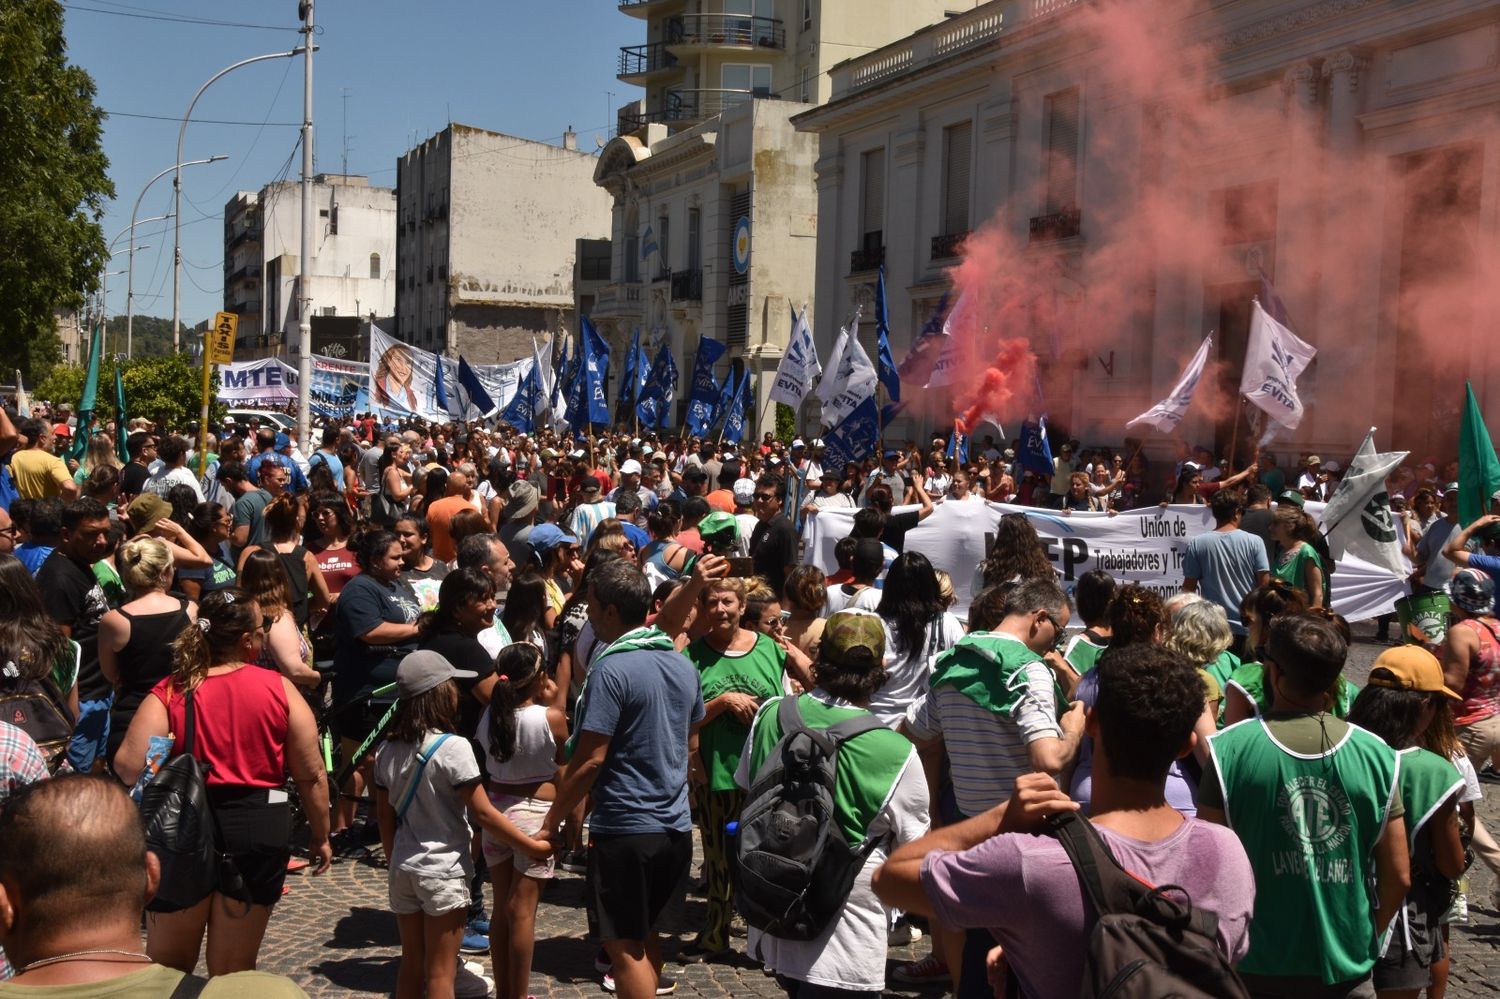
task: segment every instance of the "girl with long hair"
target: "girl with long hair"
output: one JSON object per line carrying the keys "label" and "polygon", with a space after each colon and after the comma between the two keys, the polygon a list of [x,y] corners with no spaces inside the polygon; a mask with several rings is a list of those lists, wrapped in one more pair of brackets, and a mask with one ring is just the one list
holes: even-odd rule
{"label": "girl with long hair", "polygon": [[[196,904],[176,911],[156,902],[147,906],[147,952],[155,962],[189,972],[198,964],[207,929],[206,966],[212,976],[253,969],[272,910],[280,898],[290,857],[291,811],[282,788],[290,771],[310,825],[313,873],[322,874],[330,864],[328,791],[312,711],[284,676],[254,667],[270,626],[257,603],[235,588],[210,592],[199,606],[197,622],[181,631],[173,644],[173,673],[153,688],[137,710],[114,762],[115,772],[128,787],[139,777],[151,737],[178,737],[168,756],[188,751],[207,766],[208,798],[213,811],[216,846],[224,856],[217,888]],[[194,716],[193,746],[182,745],[189,698]]]}
{"label": "girl with long hair", "polygon": [[1373,970],[1373,981],[1378,997],[1415,996],[1432,985],[1439,974],[1446,985],[1448,955],[1441,923],[1456,895],[1456,883],[1467,866],[1458,808],[1466,782],[1452,761],[1457,739],[1452,735],[1451,704],[1460,697],[1445,686],[1441,666],[1433,654],[1415,645],[1384,651],[1374,662],[1366,685],[1354,701],[1347,720],[1381,737],[1399,755],[1399,791],[1405,811],[1411,885]]}
{"label": "girl with long hair", "polygon": [[242,576],[250,552],[258,550],[269,552],[278,559],[285,571],[288,584],[289,605],[296,627],[300,630],[306,629],[314,613],[320,616],[332,606],[332,599],[316,558],[302,543],[301,536],[305,521],[305,509],[292,493],[283,493],[266,506],[263,516],[270,539],[269,544],[246,548],[241,554],[238,567]]}
{"label": "girl with long hair", "polygon": [[1281,503],[1273,514],[1268,534],[1280,547],[1280,554],[1272,571],[1276,577],[1303,591],[1311,609],[1327,606],[1327,576],[1323,569],[1320,557],[1309,541],[1318,530],[1312,517],[1299,507]]}
{"label": "girl with long hair", "polygon": [[117,455],[115,444],[109,435],[96,433],[89,438],[83,458],[73,476],[75,482],[81,487],[100,469],[108,469],[114,473],[114,477],[118,480],[122,465]]}
{"label": "girl with long hair", "polygon": [[173,578],[174,562],[171,552],[161,540],[140,536],[122,544],[115,559],[129,599],[118,608],[108,611],[99,622],[98,651],[101,672],[116,690],[110,712],[110,734],[107,746],[111,758],[123,742],[134,713],[158,683],[172,673],[174,640],[196,619],[196,603],[167,594]]}
{"label": "girl with long hair", "polygon": [[275,553],[262,549],[249,549],[244,555],[239,576],[239,588],[260,606],[263,616],[271,622],[255,665],[279,672],[297,686],[315,688],[321,681],[321,676],[313,667],[311,646],[296,623],[292,610],[294,597],[283,561]]}
{"label": "girl with long hair", "polygon": [[547,632],[554,626],[556,617],[547,601],[545,580],[536,572],[528,571],[513,577],[501,616],[501,621],[514,642],[530,643],[546,656],[548,652]]}
{"label": "girl with long hair", "polygon": [[[558,751],[569,735],[562,703],[563,692],[548,674],[543,654],[533,645],[519,642],[502,650],[494,663],[496,679],[489,704],[479,721],[477,737],[482,750],[489,802],[526,835],[533,835],[540,829],[556,793]],[[542,888],[554,875],[554,859],[535,860],[485,832],[481,841],[496,901],[490,928],[490,949],[498,995],[510,999],[526,998],[535,940],[535,916]]]}
{"label": "girl with long hair", "polygon": [[1167,634],[1163,642],[1164,647],[1197,664],[1211,683],[1208,687],[1209,707],[1217,719],[1225,685],[1241,661],[1229,651],[1234,639],[1224,607],[1191,594],[1193,598],[1178,603],[1172,611]]}
{"label": "girl with long hair", "polygon": [[439,654],[420,650],[405,657],[396,670],[400,699],[387,737],[378,752],[375,767],[375,809],[389,869],[389,898],[397,919],[402,951],[395,993],[397,999],[451,996],[469,904],[473,865],[469,819],[475,820],[490,836],[541,862],[551,855],[551,845],[523,833],[491,804],[469,739],[455,736],[461,694],[453,678],[460,673]]}
{"label": "girl with long hair", "polygon": [[26,690],[39,699],[36,709],[25,713],[24,721],[17,725],[37,742],[53,771],[62,766],[79,711],[77,681],[80,650],[61,630],[47,611],[42,594],[32,575],[18,558],[8,553],[0,553],[0,690],[10,695]]}
{"label": "girl with long hair", "polygon": [[233,528],[233,518],[230,510],[216,502],[198,504],[187,523],[188,532],[210,555],[212,562],[208,567],[192,568],[177,567],[177,589],[191,600],[198,600],[208,592],[235,586],[238,575],[233,562],[228,559],[228,544]]}
{"label": "girl with long hair", "polygon": [[417,594],[424,612],[437,608],[438,592],[442,580],[449,572],[448,565],[432,557],[430,528],[426,519],[420,513],[406,513],[397,519],[393,530],[401,543],[403,566],[401,576]]}
{"label": "girl with long hair", "polygon": [[889,727],[895,728],[905,716],[906,707],[926,691],[933,661],[939,654],[956,644],[964,635],[962,624],[946,610],[936,573],[926,556],[918,552],[906,552],[896,558],[887,573],[878,608],[885,632],[884,669],[887,675],[886,683],[870,699],[869,710]]}
{"label": "girl with long hair", "polygon": [[1053,578],[1056,574],[1037,533],[1024,514],[1006,514],[1001,517],[988,556],[978,567],[973,593],[1006,582]]}
{"label": "girl with long hair", "polygon": [[397,518],[407,510],[413,497],[412,473],[405,467],[411,456],[411,447],[397,439],[386,444],[378,464],[378,470],[380,485],[379,494],[371,498],[371,521],[377,525],[388,528],[394,526]]}
{"label": "girl with long hair", "polygon": [[[1257,587],[1246,596],[1241,605],[1241,618],[1247,628],[1246,657],[1254,654],[1256,660],[1242,663],[1230,676],[1225,686],[1221,715],[1224,727],[1263,713],[1272,707],[1271,693],[1266,687],[1263,660],[1271,623],[1277,618],[1289,614],[1304,613],[1310,610],[1307,595],[1302,589],[1274,576],[1268,582]],[[1328,693],[1331,711],[1339,718],[1347,718],[1356,688],[1341,675]],[[1340,629],[1347,635],[1347,622]]]}
{"label": "girl with long hair", "polygon": [[817,656],[817,647],[827,620],[822,617],[827,595],[826,578],[822,570],[813,565],[796,567],[788,576],[783,592],[783,606],[790,612],[783,625],[783,632],[788,642],[814,661]]}

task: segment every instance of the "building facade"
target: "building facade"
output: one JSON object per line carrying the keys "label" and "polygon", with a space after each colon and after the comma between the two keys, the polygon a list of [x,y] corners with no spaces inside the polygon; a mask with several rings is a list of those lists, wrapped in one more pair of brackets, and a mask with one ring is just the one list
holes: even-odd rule
{"label": "building facade", "polygon": [[[1298,383],[1308,410],[1300,426],[1273,447],[1346,456],[1372,424],[1379,443],[1426,456],[1453,454],[1465,376],[1500,406],[1500,371],[1486,361],[1482,334],[1500,320],[1497,255],[1500,229],[1500,12],[1482,0],[1301,2],[1234,0],[1188,11],[1144,4],[1136,15],[1155,24],[1111,23],[1074,0],[999,0],[834,67],[830,101],[797,117],[796,126],[819,137],[816,338],[825,352],[845,315],[871,295],[878,264],[884,263],[896,359],[953,287],[961,265],[1000,285],[1022,272],[1028,285],[996,323],[1029,340],[1039,361],[1038,400],[1026,388],[1007,419],[1043,408],[1073,437],[1110,445],[1125,436],[1124,422],[1166,394],[1204,335],[1216,334],[1211,384],[1180,429],[1183,439],[1247,455],[1252,432],[1237,402],[1253,298],[1275,290],[1296,333],[1320,352]],[[943,425],[973,400],[928,392],[928,408],[893,428],[898,438]],[[1039,314],[1021,295],[1048,303]]]}
{"label": "building facade", "polygon": [[606,237],[609,233],[609,198],[592,183],[595,158],[576,149],[576,136],[569,130],[561,147],[454,123],[403,155],[397,165],[400,224],[398,239],[397,337],[423,349],[464,356],[474,363],[505,363],[531,354],[532,337],[562,328],[573,318],[576,239]]}
{"label": "building facade", "polygon": [[[718,340],[730,347],[715,374],[721,380],[746,365],[758,377],[774,371],[792,327],[791,312],[812,302],[818,219],[813,171],[818,143],[789,124],[793,115],[829,97],[831,65],[973,6],[972,0],[866,0],[858,4],[805,0],[622,0],[620,11],[645,21],[646,43],[621,48],[619,79],[644,87],[646,96],[619,109],[617,134],[600,155],[594,179],[612,200],[610,281],[597,293],[591,318],[620,358],[637,328],[653,353],[662,342],[670,343],[684,387],[690,379],[700,335]],[[770,428],[769,378],[756,377],[757,431]],[[672,424],[679,427],[687,398],[680,388]]]}
{"label": "building facade", "polygon": [[[238,192],[225,206],[224,309],[241,316],[236,355],[251,358],[271,356],[297,357],[300,310],[298,290],[301,229],[301,183],[281,180],[254,192]],[[396,276],[396,191],[369,185],[366,176],[321,174],[314,177],[314,252],[307,292],[315,317],[389,315],[395,308]]]}

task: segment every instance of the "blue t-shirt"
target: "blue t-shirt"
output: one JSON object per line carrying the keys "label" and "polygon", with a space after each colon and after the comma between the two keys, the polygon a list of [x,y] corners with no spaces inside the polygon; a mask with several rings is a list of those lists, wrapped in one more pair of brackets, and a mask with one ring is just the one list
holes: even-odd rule
{"label": "blue t-shirt", "polygon": [[689,734],[692,726],[705,717],[698,671],[687,658],[675,652],[642,650],[615,653],[598,660],[589,671],[580,712],[581,730],[607,736],[611,742],[592,790],[591,832],[618,835],[689,831],[692,827],[688,798]]}
{"label": "blue t-shirt", "polygon": [[43,563],[54,550],[54,546],[28,542],[17,546],[14,550],[14,554],[34,577]]}
{"label": "blue t-shirt", "polygon": [[1237,529],[1229,532],[1210,532],[1192,539],[1187,545],[1184,564],[1184,576],[1199,580],[1199,591],[1205,599],[1221,605],[1225,610],[1233,633],[1237,635],[1247,634],[1240,616],[1240,603],[1257,584],[1258,573],[1270,571],[1264,543],[1256,536]]}
{"label": "blue t-shirt", "polygon": [[1494,556],[1477,553],[1470,553],[1468,566],[1486,573],[1500,585],[1500,556]]}
{"label": "blue t-shirt", "polygon": [[649,545],[652,539],[646,531],[634,524],[621,520],[621,527],[626,537],[635,548],[639,552]]}
{"label": "blue t-shirt", "polygon": [[342,460],[335,454],[331,454],[322,450],[316,450],[309,459],[309,469],[321,464],[326,464],[332,474],[336,489],[342,494],[344,488],[344,470]]}

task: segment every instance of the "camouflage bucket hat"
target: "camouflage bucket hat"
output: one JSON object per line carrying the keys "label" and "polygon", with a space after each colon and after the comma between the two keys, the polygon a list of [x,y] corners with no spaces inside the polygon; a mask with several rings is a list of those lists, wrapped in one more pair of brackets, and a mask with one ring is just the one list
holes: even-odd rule
{"label": "camouflage bucket hat", "polygon": [[885,649],[884,630],[879,616],[866,611],[856,610],[842,610],[828,618],[821,640],[822,655],[834,663],[847,662],[848,653],[859,648],[869,649],[877,664],[882,661]]}

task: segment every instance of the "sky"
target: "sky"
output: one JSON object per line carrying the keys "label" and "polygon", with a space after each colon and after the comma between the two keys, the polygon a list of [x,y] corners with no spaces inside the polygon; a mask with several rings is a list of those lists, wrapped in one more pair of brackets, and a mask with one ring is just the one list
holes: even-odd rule
{"label": "sky", "polygon": [[[580,150],[610,136],[614,108],[641,95],[641,89],[616,80],[619,47],[642,42],[645,22],[620,14],[615,0],[317,0],[314,69],[315,172],[342,172],[346,133],[349,173],[369,175],[371,185],[395,187],[397,156],[454,121],[556,144],[570,125],[577,131]],[[253,55],[290,50],[300,44],[296,0],[213,5],[171,0],[64,0],[69,61],[89,71],[97,86],[96,103],[109,114],[103,140],[117,194],[102,223],[106,240],[125,230],[142,187],[158,172],[173,165],[180,120],[197,88],[222,68]],[[184,161],[222,154],[229,160],[183,169],[181,318],[188,327],[222,309],[223,207],[234,194],[301,172],[297,142],[303,97],[301,56],[243,66],[213,84],[199,100],[184,140]],[[136,314],[170,317],[172,309],[172,222],[138,225],[135,276]],[[126,312],[127,236],[121,236],[108,271],[108,306],[112,315]],[[139,218],[167,215],[172,206],[171,174],[153,184],[141,203]]]}

